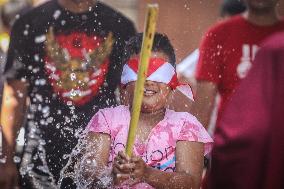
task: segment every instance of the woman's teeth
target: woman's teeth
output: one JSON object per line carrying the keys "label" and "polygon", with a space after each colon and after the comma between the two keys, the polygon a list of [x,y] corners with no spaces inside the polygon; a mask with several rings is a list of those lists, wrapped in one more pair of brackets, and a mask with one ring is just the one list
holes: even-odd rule
{"label": "woman's teeth", "polygon": [[144,91],[144,95],[150,95],[148,96],[153,95],[156,93],[156,92],[152,90],[149,90],[145,89]]}

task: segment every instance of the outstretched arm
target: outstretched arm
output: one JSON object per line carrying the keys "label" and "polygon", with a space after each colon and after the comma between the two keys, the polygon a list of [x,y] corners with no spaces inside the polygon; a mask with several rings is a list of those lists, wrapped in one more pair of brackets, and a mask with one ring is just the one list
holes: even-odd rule
{"label": "outstretched arm", "polygon": [[212,82],[206,81],[198,81],[197,84],[197,88],[196,97],[193,105],[191,109],[192,114],[196,116],[197,118],[202,124],[205,128],[206,129],[208,129],[209,124],[212,112],[214,105],[217,92],[217,85]]}
{"label": "outstretched arm", "polygon": [[[110,177],[110,172],[109,174],[107,171],[107,165],[109,154],[111,142],[110,137],[108,134],[89,132],[86,138],[86,148],[80,162],[80,173],[79,173],[83,178],[85,182],[83,182],[89,186],[84,186],[87,188],[106,188],[107,184],[112,184],[110,183],[106,183],[100,182],[103,177]],[[110,178],[110,182],[112,179]]]}

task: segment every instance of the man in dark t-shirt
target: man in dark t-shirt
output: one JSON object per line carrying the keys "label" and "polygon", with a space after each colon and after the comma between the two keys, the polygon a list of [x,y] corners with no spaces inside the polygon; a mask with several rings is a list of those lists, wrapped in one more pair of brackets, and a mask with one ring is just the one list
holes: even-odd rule
{"label": "man in dark t-shirt", "polygon": [[120,81],[121,64],[120,53],[126,40],[136,32],[132,23],[122,15],[104,4],[90,0],[73,1],[67,0],[53,0],[38,7],[18,19],[13,27],[7,61],[4,73],[7,79],[8,85],[6,90],[10,92],[8,98],[13,100],[4,100],[2,109],[1,124],[3,124],[4,142],[4,154],[8,158],[3,167],[8,172],[6,181],[15,176],[13,157],[16,132],[23,122],[26,100],[27,96],[29,100],[25,123],[26,133],[26,141],[20,169],[20,173],[23,178],[21,183],[22,187],[31,188],[57,188],[56,183],[59,178],[60,171],[66,163],[65,154],[69,154],[77,142],[76,134],[82,130],[98,109],[111,106],[116,104],[114,92]]}

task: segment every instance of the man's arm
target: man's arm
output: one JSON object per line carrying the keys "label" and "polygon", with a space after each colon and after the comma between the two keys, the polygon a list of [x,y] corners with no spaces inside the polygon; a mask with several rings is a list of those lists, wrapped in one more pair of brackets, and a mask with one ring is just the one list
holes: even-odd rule
{"label": "man's arm", "polygon": [[204,81],[197,81],[197,86],[196,91],[197,89],[195,100],[193,105],[191,109],[192,114],[196,116],[197,118],[207,130],[208,128],[212,112],[214,105],[217,92],[217,85],[212,82]]}
{"label": "man's arm", "polygon": [[2,103],[1,112],[1,121],[3,136],[3,151],[5,155],[6,155],[8,159],[7,160],[9,161],[13,155],[15,147],[17,134],[22,124],[25,113],[25,109],[27,93],[27,84],[24,82],[17,80],[12,80],[5,83],[4,87]]}
{"label": "man's arm", "polygon": [[[13,158],[15,150],[16,140],[17,134],[22,124],[25,112],[26,99],[27,95],[27,84],[18,80],[12,80],[5,83],[3,93],[2,105],[0,114],[1,116],[0,122],[2,129],[2,141],[3,153],[1,158],[5,158],[6,160],[5,164],[0,164],[1,171],[0,176],[0,188],[6,189],[7,188],[11,188],[15,185],[17,185],[17,172],[16,167],[13,161]],[[2,175],[2,173],[6,175]]]}
{"label": "man's arm", "polygon": [[174,110],[178,112],[187,112],[192,113],[191,110],[191,109],[193,105],[194,101],[192,100],[184,94],[179,90],[174,90],[169,98],[168,103],[168,108]]}

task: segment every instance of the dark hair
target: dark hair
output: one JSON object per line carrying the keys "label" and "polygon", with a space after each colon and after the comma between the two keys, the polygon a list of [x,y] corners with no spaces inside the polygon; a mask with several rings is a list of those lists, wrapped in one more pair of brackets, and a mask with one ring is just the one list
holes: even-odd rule
{"label": "dark hair", "polygon": [[[152,52],[161,52],[168,56],[169,60],[169,64],[170,62],[174,67],[176,66],[175,63],[176,61],[174,49],[170,42],[170,41],[166,35],[165,34],[155,33],[152,50]],[[132,55],[135,55],[140,53],[142,44],[143,37],[143,33],[139,33],[129,39],[126,43],[123,54],[122,59],[123,66],[126,62],[127,62]]]}
{"label": "dark hair", "polygon": [[223,2],[221,6],[221,11],[220,9],[221,15],[222,17],[226,15],[232,16],[238,14],[239,14],[245,11],[246,9],[246,7],[242,0],[223,0]]}

